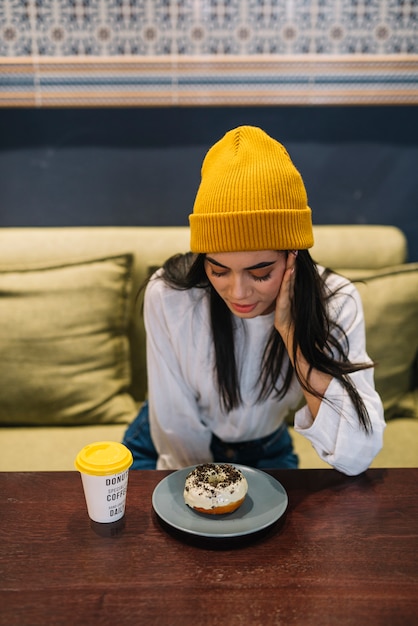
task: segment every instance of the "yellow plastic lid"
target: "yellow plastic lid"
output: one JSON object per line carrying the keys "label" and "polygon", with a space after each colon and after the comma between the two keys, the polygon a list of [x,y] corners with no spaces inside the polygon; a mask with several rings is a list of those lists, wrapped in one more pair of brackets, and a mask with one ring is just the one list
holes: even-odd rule
{"label": "yellow plastic lid", "polygon": [[129,449],[124,445],[120,443],[111,441],[94,442],[86,446],[79,452],[75,460],[75,468],[82,473],[99,476],[117,474],[126,470],[133,464],[133,458]]}

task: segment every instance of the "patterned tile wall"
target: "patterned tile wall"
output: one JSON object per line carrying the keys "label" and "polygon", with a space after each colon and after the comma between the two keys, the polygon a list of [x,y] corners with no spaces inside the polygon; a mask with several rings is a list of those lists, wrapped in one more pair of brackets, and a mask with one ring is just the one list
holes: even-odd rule
{"label": "patterned tile wall", "polygon": [[[205,93],[205,104],[209,98],[207,77],[213,82],[211,71],[195,76],[200,67],[208,68],[213,60],[218,83],[221,75],[224,87],[228,82],[228,93],[240,88],[237,97],[241,97],[246,84],[246,95],[256,99],[260,84],[249,87],[250,78],[266,68],[276,76],[282,65],[272,69],[271,61],[301,61],[296,78],[303,68],[303,57],[310,62],[334,59],[343,65],[333,65],[332,71],[326,71],[328,83],[347,85],[347,67],[351,67],[349,81],[353,84],[352,60],[364,69],[357,72],[355,80],[364,92],[365,81],[371,88],[375,82],[375,70],[364,72],[370,59],[384,70],[377,70],[378,82],[392,82],[391,91],[392,98],[409,101],[417,99],[418,19],[418,0],[0,0],[0,100],[7,104],[14,90],[23,94],[22,87],[26,83],[28,98],[37,94],[38,106],[42,100],[42,85],[51,96],[53,76],[59,74],[65,79],[56,83],[56,90],[77,73],[85,88],[94,74],[93,63],[107,81],[107,94],[114,81],[114,97],[124,98],[111,65],[116,59],[129,73],[131,78],[138,76],[136,99],[141,105],[141,91],[152,84],[161,96],[164,80],[169,90],[167,103],[173,103],[173,86],[186,76],[195,78],[193,97],[198,98],[199,85]],[[311,68],[309,78],[311,83],[321,83]],[[99,96],[100,86],[92,79],[90,87]],[[149,71],[157,59],[160,63],[157,73]],[[72,97],[80,90],[73,80]],[[42,72],[43,67],[48,68],[49,84]],[[181,69],[191,62],[193,70]],[[270,96],[278,97],[281,93],[273,90]],[[174,98],[182,99],[181,89]],[[315,97],[311,84],[310,97]],[[231,71],[223,71],[227,64]],[[271,83],[265,81],[264,90]],[[51,99],[49,104],[59,104]]]}

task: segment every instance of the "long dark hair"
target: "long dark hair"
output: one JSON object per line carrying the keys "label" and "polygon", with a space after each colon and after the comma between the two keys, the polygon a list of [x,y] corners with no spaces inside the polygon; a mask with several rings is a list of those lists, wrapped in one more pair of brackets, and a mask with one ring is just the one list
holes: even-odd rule
{"label": "long dark hair", "polygon": [[[292,310],[295,332],[293,361],[297,364],[296,351],[298,347],[310,366],[310,371],[314,368],[339,380],[346,390],[356,409],[360,424],[366,432],[372,432],[371,422],[363,400],[348,374],[374,366],[372,362],[352,364],[348,359],[349,343],[344,329],[330,319],[326,304],[337,294],[326,287],[325,278],[332,270],[327,270],[320,276],[315,263],[307,250],[300,250],[298,256]],[[241,395],[234,346],[234,316],[208,280],[205,270],[205,254],[186,253],[172,256],[163,265],[161,279],[172,288],[183,290],[194,288],[204,289],[209,293],[211,324],[215,354],[215,374],[222,403],[227,413],[241,404]],[[273,394],[279,399],[284,397],[289,389],[294,374],[302,387],[311,394],[324,400],[324,396],[311,387],[308,380],[302,379],[298,371],[287,359],[287,352],[279,332],[273,327],[263,352],[258,402]],[[285,361],[288,365],[283,378],[279,376]]]}

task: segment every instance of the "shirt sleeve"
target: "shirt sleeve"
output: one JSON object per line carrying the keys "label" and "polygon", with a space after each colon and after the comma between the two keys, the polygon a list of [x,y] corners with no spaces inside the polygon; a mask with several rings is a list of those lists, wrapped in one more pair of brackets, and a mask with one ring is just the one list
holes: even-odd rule
{"label": "shirt sleeve", "polygon": [[182,372],[181,360],[176,351],[173,337],[179,332],[175,325],[175,319],[178,315],[177,324],[181,321],[181,312],[170,309],[164,298],[170,291],[160,279],[150,281],[146,291],[144,303],[144,316],[147,340],[146,346],[147,352],[148,396],[151,435],[159,456],[156,469],[176,469],[213,460],[210,450],[211,432],[200,420],[196,395]]}
{"label": "shirt sleeve", "polygon": [[[356,475],[366,470],[382,447],[385,424],[381,400],[375,389],[373,367],[353,373],[349,375],[363,400],[370,418],[372,429],[368,434],[360,424],[356,410],[344,387],[337,379],[333,379],[329,385],[315,420],[306,405],[295,414],[295,430],[311,442],[321,459],[328,463],[336,469],[348,475]],[[363,309],[360,297],[356,288],[350,282],[335,297],[331,313],[345,332],[349,343],[349,360],[355,363],[371,361],[366,351],[365,329]]]}

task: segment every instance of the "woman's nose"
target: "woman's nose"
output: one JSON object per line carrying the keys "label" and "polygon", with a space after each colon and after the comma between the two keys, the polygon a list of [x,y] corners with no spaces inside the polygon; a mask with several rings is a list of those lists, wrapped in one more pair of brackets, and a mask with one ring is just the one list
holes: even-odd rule
{"label": "woman's nose", "polygon": [[244,277],[240,274],[236,274],[231,276],[230,291],[231,297],[236,300],[244,299],[248,295],[249,291],[248,284]]}

